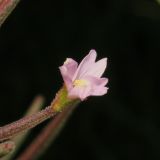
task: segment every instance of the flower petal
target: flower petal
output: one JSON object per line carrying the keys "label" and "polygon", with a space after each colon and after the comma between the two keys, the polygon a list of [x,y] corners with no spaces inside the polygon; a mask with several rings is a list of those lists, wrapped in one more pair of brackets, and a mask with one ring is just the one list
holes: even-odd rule
{"label": "flower petal", "polygon": [[98,87],[96,89],[96,86],[91,95],[96,96],[101,96],[107,93],[108,89],[107,87],[100,87],[102,86]]}
{"label": "flower petal", "polygon": [[68,94],[69,98],[78,98],[82,100],[82,101],[87,98],[87,97],[91,95],[91,87],[89,86],[85,87],[74,87]]}
{"label": "flower petal", "polygon": [[89,67],[91,67],[95,62],[97,54],[95,50],[91,50],[87,56],[83,59],[79,65],[77,70],[72,80],[74,81],[76,79],[80,79],[83,75],[84,74],[88,71]]}
{"label": "flower petal", "polygon": [[63,78],[63,79],[68,91],[71,90],[72,86],[72,81],[68,75],[67,76],[67,71],[65,66],[60,66],[62,67],[59,67],[61,74]]}
{"label": "flower petal", "polygon": [[67,75],[72,79],[77,69],[78,63],[72,59],[71,58],[67,58],[66,61],[65,61],[63,66],[65,66],[66,67]]}
{"label": "flower petal", "polygon": [[62,66],[59,67],[60,70],[66,86],[67,88],[69,98],[78,98],[82,100],[82,101],[87,98],[87,97],[92,95],[94,96],[98,96],[106,94],[108,89],[108,88],[104,86],[108,83],[108,79],[106,78],[101,78],[101,77],[105,70],[107,65],[107,58],[104,58],[100,60],[97,62],[95,62],[97,54],[95,50],[91,50],[87,56],[82,60],[79,66],[78,66],[77,62],[70,58],[67,58],[67,59]]}
{"label": "flower petal", "polygon": [[66,86],[69,91],[72,87],[72,80],[73,76],[75,73],[77,69],[78,63],[72,59],[71,58],[67,58],[63,65],[59,67],[60,71]]}
{"label": "flower petal", "polygon": [[89,68],[88,72],[86,72],[84,76],[88,75],[97,77],[101,77],[105,70],[107,66],[107,58],[104,58],[96,62],[93,66]]}
{"label": "flower petal", "polygon": [[92,76],[87,76],[85,79],[90,82],[91,85],[92,83],[92,86],[105,86],[108,82],[108,78],[99,78]]}
{"label": "flower petal", "polygon": [[91,76],[87,76],[89,77],[86,77],[86,80],[90,82],[90,85],[92,89],[91,95],[97,96],[106,94],[108,89],[108,88],[104,86],[108,83],[108,79],[106,78],[99,78]]}

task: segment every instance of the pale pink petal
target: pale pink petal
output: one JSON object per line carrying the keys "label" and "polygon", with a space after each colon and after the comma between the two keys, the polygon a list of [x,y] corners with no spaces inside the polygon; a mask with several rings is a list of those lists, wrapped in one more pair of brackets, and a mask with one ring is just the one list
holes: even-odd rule
{"label": "pale pink petal", "polygon": [[72,81],[70,77],[68,76],[67,72],[66,67],[63,66],[59,67],[59,68],[64,81],[65,85],[66,86],[68,91],[72,88]]}
{"label": "pale pink petal", "polygon": [[66,69],[66,72],[68,76],[72,79],[77,69],[78,63],[72,59],[71,58],[67,58],[63,65]]}
{"label": "pale pink petal", "polygon": [[107,93],[108,89],[107,87],[99,86],[100,87],[95,87],[94,90],[93,90],[91,95],[96,96],[101,96]]}
{"label": "pale pink petal", "polygon": [[78,63],[72,59],[71,58],[67,58],[63,65],[64,66],[59,67],[60,71],[66,86],[69,91],[72,87],[72,80],[73,76],[77,69]]}
{"label": "pale pink petal", "polygon": [[68,94],[69,98],[78,98],[82,100],[82,101],[87,98],[87,97],[91,95],[91,87],[89,86],[85,87],[74,87]]}
{"label": "pale pink petal", "polygon": [[108,82],[108,78],[99,78],[92,76],[86,76],[85,79],[90,82],[91,85],[92,83],[92,86],[105,86]]}
{"label": "pale pink petal", "polygon": [[106,78],[99,78],[91,76],[89,76],[85,78],[86,80],[90,82],[90,85],[92,89],[91,95],[98,96],[103,95],[107,93],[107,90],[108,88],[104,86],[108,83],[108,79]]}
{"label": "pale pink petal", "polygon": [[101,77],[105,70],[107,65],[107,58],[104,58],[98,61],[92,66],[91,66],[85,74],[83,74],[83,76],[90,75],[90,76]]}
{"label": "pale pink petal", "polygon": [[107,65],[107,58],[104,58],[100,60],[97,62],[95,62],[96,58],[97,55],[95,50],[91,50],[87,56],[83,59],[79,66],[78,66],[77,62],[70,58],[67,59],[64,64],[60,67],[59,68],[60,70],[66,86],[67,88],[69,98],[78,98],[82,100],[82,101],[87,98],[87,97],[92,95],[94,96],[98,96],[106,94],[108,89],[108,88],[104,86],[108,83],[108,79],[106,78],[101,78],[101,77],[105,70]]}
{"label": "pale pink petal", "polygon": [[77,70],[73,78],[73,80],[78,79],[80,79],[83,75],[83,73],[84,75],[86,71],[87,72],[89,67],[91,67],[95,62],[97,54],[95,50],[91,50],[87,56],[83,59],[79,65]]}

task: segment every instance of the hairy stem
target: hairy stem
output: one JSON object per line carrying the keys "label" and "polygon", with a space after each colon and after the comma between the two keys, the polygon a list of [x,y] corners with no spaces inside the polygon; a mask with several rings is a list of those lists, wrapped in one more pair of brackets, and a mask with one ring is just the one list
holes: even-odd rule
{"label": "hairy stem", "polygon": [[68,96],[67,91],[65,86],[63,86],[56,95],[56,96],[52,103],[51,102],[51,106],[47,107],[44,109],[30,116],[25,116],[27,117],[22,118],[19,120],[10,124],[6,125],[2,127],[0,127],[0,142],[12,138],[22,132],[32,128],[49,118],[55,116],[59,113],[61,112],[66,108],[73,105],[74,104],[80,100],[74,99],[68,99]]}
{"label": "hairy stem", "polygon": [[[22,133],[12,139],[12,141],[14,141],[16,146],[15,149],[4,157],[3,158],[2,160],[12,160],[15,155],[21,146],[25,139],[28,135],[31,132],[29,131],[25,132],[27,133]],[[36,96],[31,105],[25,114],[25,116],[31,115],[39,111],[42,107],[44,103],[44,97],[39,95],[40,96]]]}
{"label": "hairy stem", "polygon": [[40,155],[44,153],[44,152],[54,140],[62,128],[69,117],[71,113],[72,113],[75,108],[76,104],[75,104],[71,106],[66,108],[58,115],[52,120],[48,123],[48,124],[42,131],[38,136],[27,148],[17,159],[18,160],[34,160],[40,157]]}
{"label": "hairy stem", "polygon": [[0,158],[7,155],[9,153],[14,150],[15,146],[15,145],[13,141],[5,141],[7,142],[0,143]]}
{"label": "hairy stem", "polygon": [[52,107],[50,106],[48,107],[47,107],[43,110],[30,116],[27,116],[17,121],[10,124],[6,125],[2,127],[0,127],[0,141],[3,141],[9,139],[13,137],[21,132],[34,127],[42,122],[47,119],[51,117],[56,115],[57,113],[54,112]]}
{"label": "hairy stem", "polygon": [[14,9],[20,0],[0,0],[0,27],[9,15]]}

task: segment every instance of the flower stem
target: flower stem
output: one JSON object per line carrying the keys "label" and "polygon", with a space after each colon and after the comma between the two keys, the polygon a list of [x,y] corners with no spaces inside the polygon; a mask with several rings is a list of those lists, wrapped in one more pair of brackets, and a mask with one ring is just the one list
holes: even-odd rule
{"label": "flower stem", "polygon": [[42,131],[38,136],[27,148],[17,159],[18,160],[33,160],[38,159],[55,139],[58,134],[66,122],[70,115],[74,110],[77,104],[75,104],[71,106],[66,108],[52,120],[48,123],[48,124]]}
{"label": "flower stem", "polygon": [[2,127],[0,127],[0,141],[3,141],[11,138],[15,136],[21,132],[34,127],[42,122],[47,119],[51,117],[56,115],[57,113],[54,112],[51,106],[50,106],[48,107],[47,107],[43,110],[30,116],[27,116],[17,121],[10,124],[6,125]]}
{"label": "flower stem", "polygon": [[14,9],[20,0],[0,0],[0,27],[9,15]]}
{"label": "flower stem", "polygon": [[0,142],[12,138],[20,133],[21,133],[36,126],[37,125],[49,118],[52,117],[56,116],[57,114],[61,112],[66,108],[70,106],[71,106],[79,101],[80,100],[74,99],[68,99],[67,91],[65,86],[63,86],[56,95],[56,96],[52,103],[51,102],[51,106],[47,107],[44,109],[32,115],[28,116],[25,117],[17,121],[10,124],[6,125],[2,127],[0,127]]}
{"label": "flower stem", "polygon": [[[14,141],[16,146],[14,150],[10,153],[6,155],[3,159],[4,160],[12,160],[15,155],[18,151],[25,139],[28,135],[31,132],[29,131],[28,131],[25,133],[20,134],[12,139],[12,141]],[[25,116],[31,115],[37,112],[41,109],[43,105],[45,100],[43,96],[39,95],[40,96],[36,96],[32,103],[31,104],[31,105],[25,114]]]}
{"label": "flower stem", "polygon": [[7,142],[0,143],[0,157],[6,156],[7,154],[14,150],[15,146],[14,142],[12,141],[5,141]]}

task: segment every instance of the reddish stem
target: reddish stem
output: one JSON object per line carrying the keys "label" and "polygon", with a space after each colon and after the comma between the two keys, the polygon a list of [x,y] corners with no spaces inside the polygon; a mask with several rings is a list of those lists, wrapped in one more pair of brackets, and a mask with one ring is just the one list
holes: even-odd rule
{"label": "reddish stem", "polygon": [[27,129],[33,128],[34,127],[42,122],[47,119],[51,117],[56,115],[57,113],[54,112],[52,107],[50,107],[52,106],[48,107],[41,111],[30,116],[27,116],[21,119],[10,124],[6,125],[2,127],[0,127],[0,141],[6,140],[11,138],[18,134],[19,133],[26,130]]}
{"label": "reddish stem", "polygon": [[13,10],[16,6],[20,0],[0,0],[0,27],[2,25],[5,20]]}
{"label": "reddish stem", "polygon": [[9,7],[10,3],[14,0],[1,0],[0,3],[0,12],[4,12],[4,10],[8,5]]}
{"label": "reddish stem", "polygon": [[30,146],[28,146],[26,150],[19,156],[17,160],[34,160],[38,158],[47,148],[56,137],[62,127],[71,113],[72,113],[76,105],[76,104],[73,105],[67,108],[53,119],[42,131],[33,142],[32,142]]}

